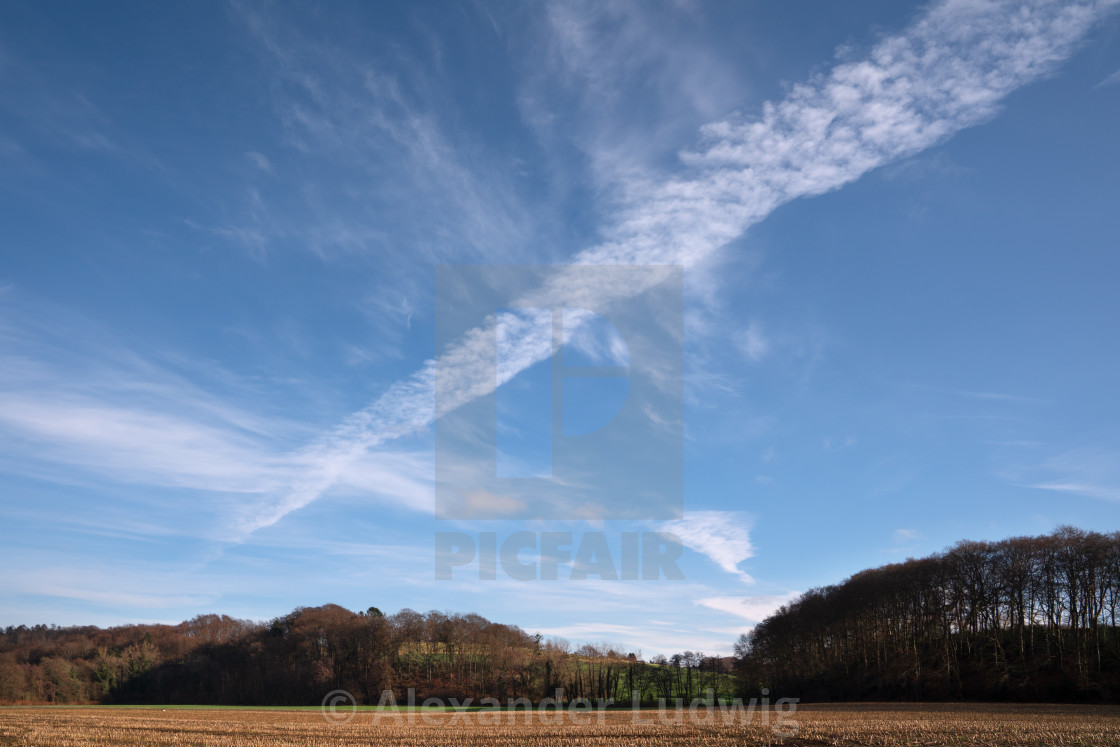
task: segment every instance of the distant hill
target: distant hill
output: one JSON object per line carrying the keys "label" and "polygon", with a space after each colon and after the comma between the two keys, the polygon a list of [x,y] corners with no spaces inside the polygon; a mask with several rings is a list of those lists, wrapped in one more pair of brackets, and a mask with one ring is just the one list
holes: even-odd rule
{"label": "distant hill", "polygon": [[118,703],[268,705],[318,705],[330,690],[348,689],[359,703],[377,703],[386,689],[403,701],[409,688],[415,688],[416,697],[497,698],[504,704],[508,698],[526,697],[535,702],[560,690],[564,699],[602,697],[630,703],[632,689],[644,700],[698,697],[710,689],[718,695],[732,695],[735,685],[727,660],[690,651],[645,663],[636,653],[589,645],[574,648],[565,642],[530,635],[515,626],[498,624],[474,614],[418,613],[408,609],[387,617],[374,608],[359,614],[336,605],[298,609],[264,624],[220,615],[203,615],[177,625],[137,625],[102,629],[94,627],[18,626],[0,631],[0,703]]}

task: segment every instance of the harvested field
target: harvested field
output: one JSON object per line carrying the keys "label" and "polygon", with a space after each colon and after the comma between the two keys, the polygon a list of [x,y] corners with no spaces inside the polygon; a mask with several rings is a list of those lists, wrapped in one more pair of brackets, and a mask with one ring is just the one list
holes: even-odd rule
{"label": "harvested field", "polygon": [[805,705],[792,717],[797,723],[796,735],[783,740],[773,732],[778,716],[771,712],[768,725],[757,712],[750,721],[742,714],[728,720],[718,715],[708,723],[693,722],[686,712],[641,712],[616,711],[603,714],[543,714],[476,712],[398,714],[360,710],[345,724],[331,724],[316,710],[155,709],[90,707],[9,707],[0,709],[0,745],[212,745],[250,747],[280,745],[448,745],[497,747],[519,745],[724,745],[761,744],[828,745],[1120,745],[1120,708],[1079,706],[930,705],[865,705]]}

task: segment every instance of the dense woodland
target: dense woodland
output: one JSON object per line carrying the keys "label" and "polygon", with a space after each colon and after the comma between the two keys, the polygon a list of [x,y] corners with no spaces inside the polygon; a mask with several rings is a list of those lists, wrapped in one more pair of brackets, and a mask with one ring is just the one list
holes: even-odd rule
{"label": "dense woodland", "polygon": [[1117,701],[1120,697],[1120,632],[1116,627],[1120,600],[1120,533],[1104,534],[1065,527],[1048,536],[1015,538],[993,543],[962,542],[941,554],[861,572],[837,585],[814,589],[770,616],[736,644],[741,678],[748,690],[768,685],[773,692],[811,700],[846,699],[979,699],[1065,701]]}
{"label": "dense woodland", "polygon": [[399,701],[406,702],[408,688],[415,688],[418,703],[427,697],[507,699],[525,697],[536,703],[560,689],[562,698],[610,698],[629,703],[631,691],[638,690],[643,700],[699,697],[711,688],[718,696],[733,694],[732,660],[690,652],[643,662],[637,653],[623,653],[608,646],[573,647],[561,639],[545,640],[512,626],[493,623],[477,615],[421,614],[408,609],[387,617],[374,608],[358,614],[335,605],[300,609],[264,624],[207,614],[177,625],[139,625],[112,628],[21,626],[0,631],[0,702],[273,705],[319,704],[326,693],[339,688],[352,692],[360,703],[378,703],[383,690],[392,690]]}
{"label": "dense woodland", "polygon": [[418,698],[528,698],[536,702],[560,689],[562,698],[610,698],[624,704],[637,689],[643,702],[714,694],[750,697],[768,688],[773,697],[799,697],[804,700],[955,700],[1120,701],[1120,533],[1104,534],[1065,527],[1048,536],[1015,538],[993,543],[963,542],[938,555],[864,571],[836,585],[811,590],[738,639],[735,658],[709,657],[695,651],[649,660],[608,646],[573,646],[475,616],[405,610],[387,617],[375,608],[357,614],[336,605],[299,609],[264,624],[207,614],[177,625],[140,625],[111,628],[22,626],[0,630],[0,701],[45,703],[318,704],[327,691],[346,688],[362,703],[377,703],[386,689],[402,702],[411,687]]}

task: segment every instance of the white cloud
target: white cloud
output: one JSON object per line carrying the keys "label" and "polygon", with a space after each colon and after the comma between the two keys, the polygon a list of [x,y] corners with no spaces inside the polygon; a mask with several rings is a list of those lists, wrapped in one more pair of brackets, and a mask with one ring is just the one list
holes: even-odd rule
{"label": "white cloud", "polygon": [[737,345],[750,361],[759,362],[770,352],[771,346],[770,340],[763,331],[761,324],[756,321],[752,321],[747,328],[735,334],[734,340]]}
{"label": "white cloud", "polygon": [[752,578],[737,566],[754,555],[754,550],[749,537],[750,521],[743,513],[725,511],[690,511],[681,519],[667,522],[662,525],[662,530],[676,535],[686,547],[709,558],[724,571],[739,576],[744,582],[753,582]]}
{"label": "white cloud", "polygon": [[26,594],[75,600],[116,608],[163,609],[177,607],[202,607],[213,604],[220,596],[207,587],[207,579],[196,579],[189,582],[180,575],[169,590],[168,574],[150,571],[129,571],[129,584],[122,585],[118,574],[78,566],[54,567],[27,569],[18,574],[11,574],[11,579],[0,588],[9,593]]}
{"label": "white cloud", "polygon": [[1000,475],[1010,482],[1021,486],[1111,501],[1120,501],[1120,450],[1105,445],[1072,449],[1041,459],[1037,453],[1037,445],[1028,443],[1016,447],[1030,449],[1030,461],[1017,463],[1003,469]]}
{"label": "white cloud", "polygon": [[921,533],[916,530],[910,529],[896,529],[894,532],[895,541],[899,543],[904,543],[914,541],[921,537]]}
{"label": "white cloud", "polygon": [[204,362],[190,361],[178,365],[138,355],[93,324],[50,306],[22,299],[27,313],[13,312],[0,317],[0,463],[7,472],[65,484],[85,484],[91,474],[120,483],[197,491],[193,515],[205,519],[188,525],[140,527],[135,531],[148,535],[181,531],[205,531],[211,539],[241,539],[241,533],[208,528],[230,524],[222,517],[233,511],[239,526],[249,521],[245,516],[314,474],[330,475],[320,486],[337,494],[356,493],[405,510],[432,512],[432,454],[401,449],[357,452],[351,455],[299,445],[313,434],[313,428],[280,416],[263,416],[230,403],[259,396],[256,386]]}
{"label": "white cloud", "polygon": [[[530,38],[533,63],[521,89],[520,104],[522,116],[549,150],[566,154],[572,143],[585,154],[595,187],[609,192],[618,188],[621,179],[639,177],[673,154],[699,125],[727,112],[727,102],[741,100],[749,84],[736,68],[718,57],[705,38],[693,34],[689,14],[669,5],[622,1],[605,4],[581,1],[547,4],[541,38]],[[635,116],[633,86],[642,88],[641,115]],[[565,164],[556,164],[557,170],[564,172]]]}
{"label": "white cloud", "polygon": [[269,174],[273,173],[273,167],[271,161],[264,155],[255,151],[249,151],[245,155],[252,165],[261,171]]}
{"label": "white cloud", "polygon": [[1120,83],[1120,71],[1119,69],[1098,83],[1094,88],[1098,88],[1113,85]]}
{"label": "white cloud", "polygon": [[[865,59],[837,64],[829,73],[794,87],[785,100],[765,105],[760,118],[739,117],[702,127],[703,147],[681,154],[687,172],[657,180],[643,176],[624,181],[612,224],[603,231],[607,241],[572,258],[578,264],[679,264],[692,267],[786,202],[838,188],[877,167],[914,154],[994,115],[1003,96],[1049,73],[1074,52],[1080,39],[1118,0],[1064,4],[1053,2],[972,2],[949,0],[935,5],[905,31],[883,38]],[[436,361],[429,361],[420,371],[390,387],[382,396],[323,439],[317,448],[323,453],[334,450],[336,461],[356,458],[365,450],[427,427],[438,414],[430,407]],[[490,392],[495,384],[486,358],[488,330],[475,329],[440,357],[439,366],[463,372],[451,397],[440,400],[459,404]],[[314,500],[334,482],[329,471],[322,471],[302,481],[243,529],[248,532],[274,523],[288,513]],[[576,288],[608,299],[628,297],[643,288]],[[565,286],[563,274],[540,296],[547,298]],[[527,339],[525,366],[539,361]]]}
{"label": "white cloud", "polygon": [[857,442],[856,436],[848,435],[842,438],[830,436],[825,437],[823,441],[823,446],[826,451],[836,451],[846,449],[854,446]]}
{"label": "white cloud", "polygon": [[893,553],[900,553],[912,551],[922,538],[922,534],[918,530],[902,528],[903,529],[896,529],[892,534],[894,546],[887,551]]}
{"label": "white cloud", "polygon": [[563,343],[580,352],[587,358],[590,365],[601,366],[629,366],[629,351],[625,342],[614,326],[608,321],[584,309],[567,309],[563,310]]}
{"label": "white cloud", "polygon": [[1120,487],[1074,482],[1051,482],[1029,485],[1034,488],[1060,492],[1113,501],[1120,501]]}
{"label": "white cloud", "polygon": [[[827,73],[794,87],[784,100],[765,105],[759,117],[736,117],[703,126],[700,146],[681,154],[683,169],[658,177],[646,169],[604,171],[621,180],[600,244],[574,256],[578,264],[680,264],[693,268],[781,204],[841,187],[874,168],[914,154],[994,115],[1004,95],[1054,70],[1116,0],[1074,3],[946,0],[933,6],[905,31],[884,37],[864,59],[837,64]],[[266,500],[245,503],[237,537],[272,524],[350,478],[370,450],[427,427],[440,414],[431,407],[437,361],[428,361],[417,373],[391,386],[375,401],[278,467],[283,452],[263,447],[251,437],[205,423],[83,399],[56,402],[19,395],[6,412],[7,423],[38,438],[86,445],[89,460],[119,461],[123,452],[112,444],[95,444],[93,429],[101,422],[140,456],[137,469],[172,480],[204,479],[224,489],[269,492]],[[367,166],[383,165],[386,154],[404,152],[408,157],[397,163],[420,193],[438,184],[439,202],[428,214],[454,216],[454,229],[470,252],[488,252],[524,241],[528,218],[515,198],[514,184],[499,173],[481,177],[464,163],[457,147],[434,114],[404,96],[398,80],[324,53],[313,68],[308,54],[324,51],[302,39],[281,41],[266,17],[243,9],[242,15],[283,78],[276,103],[295,145]],[[460,373],[440,401],[455,406],[491,392],[497,383],[487,359],[489,329],[474,329],[441,355],[437,366]],[[257,191],[250,189],[245,223],[220,229],[258,246],[266,240],[275,216]],[[706,554],[727,571],[746,577],[736,566],[751,553],[746,528],[719,537]],[[561,271],[538,300],[576,291],[607,299],[627,298],[643,288],[573,287]],[[540,360],[544,349],[530,337],[512,342],[522,368]],[[579,27],[559,23],[575,56],[587,53]],[[680,528],[698,543],[706,530],[689,517]],[[760,329],[747,346],[748,355],[765,355],[766,345]],[[356,100],[345,89],[354,84],[367,94]],[[183,463],[204,464],[185,476]]]}
{"label": "white cloud", "polygon": [[192,418],[102,403],[88,398],[70,399],[53,396],[38,397],[28,392],[0,395],[0,431],[16,433],[47,452],[38,454],[103,473],[109,473],[128,482],[195,488],[220,492],[262,492],[278,489],[289,480],[280,463],[247,436],[234,428],[211,426]]}
{"label": "white cloud", "polygon": [[706,598],[697,600],[697,604],[713,609],[740,617],[754,623],[760,622],[782,606],[787,604],[801,596],[798,592],[790,592],[783,595],[733,596],[726,596]]}
{"label": "white cloud", "polygon": [[[271,77],[270,96],[293,160],[303,158],[301,169],[290,169],[293,181],[298,176],[299,203],[284,203],[281,192],[271,196],[287,210],[273,209],[273,236],[290,236],[323,256],[377,249],[382,266],[395,277],[384,289],[389,292],[416,283],[415,273],[436,261],[493,261],[525,250],[535,225],[545,217],[547,205],[527,206],[519,177],[501,152],[488,159],[487,144],[457,125],[461,113],[452,109],[442,66],[384,38],[385,57],[372,64],[366,50],[351,48],[295,22],[284,9],[236,3],[232,6],[262,56],[264,72]],[[387,216],[392,216],[399,230],[386,235]],[[332,166],[329,178],[319,178],[324,164]]]}

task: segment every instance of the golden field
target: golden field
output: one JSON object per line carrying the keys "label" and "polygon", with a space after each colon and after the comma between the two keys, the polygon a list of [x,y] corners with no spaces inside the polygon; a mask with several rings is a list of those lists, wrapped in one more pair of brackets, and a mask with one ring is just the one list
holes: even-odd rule
{"label": "golden field", "polygon": [[602,714],[542,714],[478,712],[405,714],[360,711],[344,724],[330,724],[318,710],[174,709],[83,707],[0,707],[0,745],[204,745],[248,747],[326,745],[441,745],[469,747],[500,747],[518,745],[752,745],[1120,745],[1120,707],[1060,706],[862,704],[862,705],[804,705],[791,717],[797,724],[796,735],[784,739],[774,733],[777,716],[772,712],[764,725],[760,713],[726,719],[717,714],[707,724],[691,720],[687,712],[641,712],[615,711]]}

